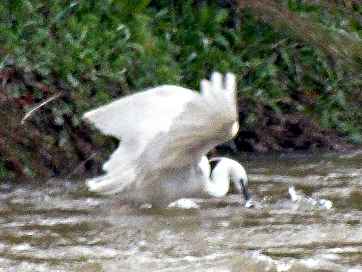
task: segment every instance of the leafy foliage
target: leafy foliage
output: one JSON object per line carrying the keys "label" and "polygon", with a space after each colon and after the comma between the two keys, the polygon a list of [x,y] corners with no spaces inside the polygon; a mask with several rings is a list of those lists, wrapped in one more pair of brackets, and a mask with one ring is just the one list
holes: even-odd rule
{"label": "leafy foliage", "polygon": [[[251,105],[263,104],[280,116],[295,112],[308,116],[325,128],[335,129],[355,143],[362,143],[361,92],[362,80],[360,71],[362,67],[362,9],[358,1],[306,1],[293,0],[271,1],[259,0],[234,2],[230,1],[192,1],[108,0],[104,1],[86,0],[60,1],[5,0],[0,2],[0,69],[15,65],[26,72],[32,71],[47,84],[69,90],[69,103],[57,103],[52,109],[60,127],[66,116],[72,116],[71,121],[76,128],[80,123],[79,116],[85,110],[107,102],[113,98],[152,86],[165,83],[179,84],[198,89],[199,80],[215,69],[222,72],[231,71],[238,74],[240,97],[247,99]],[[258,128],[257,107],[249,107],[242,126],[252,129]],[[8,89],[7,94],[21,99],[28,91],[27,86],[13,84]],[[34,86],[30,105],[45,98],[49,94],[38,86]],[[66,141],[68,132],[62,132]]]}

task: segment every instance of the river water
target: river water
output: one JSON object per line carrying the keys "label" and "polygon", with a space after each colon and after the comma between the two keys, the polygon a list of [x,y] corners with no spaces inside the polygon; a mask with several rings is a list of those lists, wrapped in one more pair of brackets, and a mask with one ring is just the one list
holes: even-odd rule
{"label": "river water", "polygon": [[[250,158],[240,157],[249,174],[250,188],[256,204],[254,208],[246,209],[240,203],[240,196],[232,194],[222,199],[198,200],[201,209],[184,210],[178,209],[136,209],[121,205],[116,200],[92,195],[87,192],[82,182],[53,180],[41,185],[32,184],[12,186],[8,184],[0,184],[0,271],[196,271],[345,271],[354,272],[362,270],[362,151],[346,154],[296,155],[280,155]],[[289,185],[294,185],[302,200],[293,202],[288,193]],[[333,207],[329,209],[306,200],[316,200],[325,199],[333,201]]]}

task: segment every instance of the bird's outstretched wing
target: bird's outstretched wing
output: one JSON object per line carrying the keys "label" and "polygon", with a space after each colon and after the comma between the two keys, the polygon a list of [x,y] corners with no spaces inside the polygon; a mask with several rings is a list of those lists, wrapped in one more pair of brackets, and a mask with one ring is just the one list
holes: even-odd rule
{"label": "bird's outstretched wing", "polygon": [[162,86],[118,100],[107,105],[86,113],[83,117],[90,121],[104,133],[115,136],[121,139],[120,145],[103,167],[107,174],[101,177],[87,181],[90,190],[103,193],[117,193],[125,190],[130,185],[141,186],[145,182],[151,182],[165,171],[183,169],[188,165],[197,165],[203,155],[207,153],[211,148],[232,138],[236,133],[238,128],[235,75],[227,74],[224,81],[220,73],[213,73],[210,81],[204,79],[201,83],[201,95],[190,90],[174,86]]}
{"label": "bird's outstretched wing", "polygon": [[104,171],[112,171],[123,163],[138,158],[145,148],[154,137],[163,131],[168,131],[173,122],[174,118],[179,115],[186,103],[195,98],[198,94],[182,87],[165,85],[131,95],[117,100],[88,112],[86,112],[82,118],[91,123],[104,134],[113,136],[117,138],[121,141],[120,145],[107,162],[103,166]]}
{"label": "bird's outstretched wing", "polygon": [[113,136],[119,139],[120,143],[118,147],[104,164],[102,169],[107,173],[100,177],[87,180],[88,187],[92,191],[111,194],[115,191],[120,192],[129,185],[136,179],[137,163],[142,153],[156,135],[164,131],[168,131],[174,120],[183,110],[184,105],[199,96],[199,94],[188,89],[176,86],[164,85],[121,98],[101,107],[100,107],[85,113],[83,119],[91,123],[104,134]]}

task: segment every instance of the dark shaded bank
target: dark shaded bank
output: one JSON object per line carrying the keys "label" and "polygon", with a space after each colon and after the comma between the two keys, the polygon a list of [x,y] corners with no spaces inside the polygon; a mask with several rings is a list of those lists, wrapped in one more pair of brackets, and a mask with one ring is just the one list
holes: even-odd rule
{"label": "dark shaded bank", "polygon": [[[101,135],[84,122],[78,121],[81,115],[77,105],[81,104],[80,98],[60,82],[53,78],[45,79],[36,74],[12,67],[0,70],[0,133],[0,179],[5,180],[20,180],[49,178],[55,176],[72,178],[96,175],[101,172],[101,165],[117,144],[117,140]],[[336,131],[323,129],[307,117],[297,113],[279,115],[263,104],[256,104],[243,97],[239,98],[241,130],[234,141],[218,148],[213,153],[236,152],[265,152],[276,151],[287,152],[297,150],[309,151],[318,149],[327,150],[341,150],[349,147]],[[60,96],[32,114],[23,124],[22,119],[27,112],[36,105],[55,94],[60,94]],[[254,128],[248,128],[246,121],[248,115],[251,111],[256,112]]]}
{"label": "dark shaded bank", "polygon": [[[0,71],[0,80],[2,84],[0,88],[0,178],[7,179],[49,178],[53,176],[70,177],[93,175],[100,172],[100,164],[107,156],[107,150],[114,148],[114,140],[95,134],[89,126],[82,122],[75,122],[74,119],[78,120],[80,114],[75,106],[76,97],[72,96],[69,90],[65,88],[60,82],[53,81],[53,84],[47,84],[35,74],[11,67]],[[46,98],[60,93],[59,97],[37,111],[22,123],[22,119],[29,110]]]}
{"label": "dark shaded bank", "polygon": [[[336,130],[330,129],[324,129],[316,122],[307,116],[297,112],[292,112],[285,114],[281,114],[274,111],[267,105],[260,103],[254,104],[246,98],[239,98],[239,119],[241,126],[239,133],[234,141],[238,151],[263,153],[277,151],[281,152],[304,151],[314,151],[318,150],[323,151],[341,151],[352,147]],[[248,129],[247,123],[248,113],[253,111],[255,112],[256,125]],[[284,106],[289,107],[295,107],[292,103]]]}

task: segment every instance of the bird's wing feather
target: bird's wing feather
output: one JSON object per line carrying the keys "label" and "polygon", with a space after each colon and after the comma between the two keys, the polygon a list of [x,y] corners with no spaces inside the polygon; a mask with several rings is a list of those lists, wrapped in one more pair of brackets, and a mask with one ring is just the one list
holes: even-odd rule
{"label": "bird's wing feather", "polygon": [[165,96],[159,95],[167,91],[156,90],[160,87],[142,93],[124,98],[85,114],[85,118],[89,120],[104,133],[112,135],[121,139],[121,143],[117,150],[113,153],[109,161],[105,163],[104,168],[107,172],[105,176],[88,181],[88,185],[92,191],[107,193],[117,193],[123,191],[131,185],[141,188],[147,183],[152,183],[161,176],[163,172],[167,173],[174,172],[176,176],[178,169],[184,169],[189,165],[197,166],[202,156],[215,146],[228,140],[233,136],[231,132],[233,124],[237,122],[237,115],[235,85],[235,76],[227,74],[224,85],[221,74],[214,73],[210,81],[203,80],[201,84],[201,95],[186,89],[174,86]]}
{"label": "bird's wing feather", "polygon": [[195,97],[198,94],[182,87],[165,85],[122,98],[93,110],[84,114],[83,118],[91,123],[104,134],[113,136],[121,140],[121,144],[111,156],[109,160],[102,166],[105,171],[110,172],[114,170],[126,161],[132,161],[137,158],[141,154],[148,143],[158,134],[169,129],[173,120],[182,110],[183,105]]}
{"label": "bird's wing feather", "polygon": [[211,81],[203,80],[201,84],[201,96],[196,97],[187,103],[180,115],[174,119],[169,131],[165,132],[161,132],[149,143],[140,157],[139,164],[143,172],[150,171],[158,171],[162,169],[179,168],[192,164],[197,166],[200,161],[202,156],[215,146],[229,140],[234,136],[232,130],[234,124],[238,122],[236,101],[235,78],[233,74],[227,74],[224,85],[220,73],[213,73]]}

